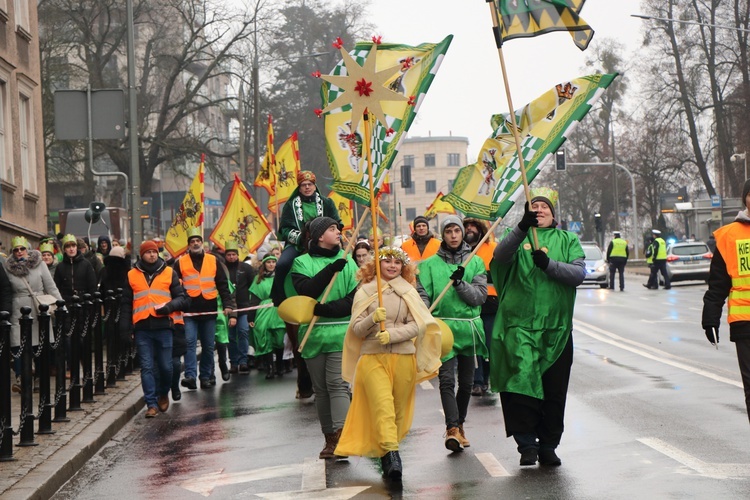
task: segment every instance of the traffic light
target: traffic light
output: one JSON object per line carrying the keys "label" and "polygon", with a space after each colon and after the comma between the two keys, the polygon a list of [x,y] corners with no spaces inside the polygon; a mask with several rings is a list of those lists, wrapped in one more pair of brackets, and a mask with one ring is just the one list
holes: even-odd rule
{"label": "traffic light", "polygon": [[601,216],[599,213],[595,213],[594,216],[595,230],[600,233],[603,232],[603,227],[602,223]]}
{"label": "traffic light", "polygon": [[566,154],[564,149],[561,149],[556,152],[555,157],[555,163],[556,171],[566,171]]}
{"label": "traffic light", "polygon": [[403,164],[401,167],[401,186],[403,189],[407,189],[411,187],[411,169],[413,167],[409,164]]}
{"label": "traffic light", "polygon": [[102,202],[91,202],[89,209],[87,209],[84,215],[86,221],[92,224],[99,222],[101,220],[101,216],[106,207],[106,205]]}

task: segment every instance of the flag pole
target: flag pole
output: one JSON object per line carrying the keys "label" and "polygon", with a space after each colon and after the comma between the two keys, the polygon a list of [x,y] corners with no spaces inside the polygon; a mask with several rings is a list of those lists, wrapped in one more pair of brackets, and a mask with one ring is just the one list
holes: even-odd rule
{"label": "flag pole", "polygon": [[[311,331],[317,321],[318,317],[314,315],[298,347],[298,351],[302,352]],[[336,280],[339,273],[335,272],[319,303],[325,303]],[[347,257],[353,248],[356,238],[351,238],[345,249],[344,258]],[[356,230],[358,232],[368,213],[369,208],[365,208],[361,217],[357,223]]]}
{"label": "flag pole", "polygon": [[[366,155],[367,169],[369,180],[370,210],[372,223],[373,239],[373,253],[374,251],[378,305],[379,309],[383,307],[383,303],[381,273],[379,262],[379,239],[377,223],[378,215],[378,199],[375,195],[370,144],[371,140],[371,127],[370,116],[366,108],[363,114],[364,136],[363,146],[365,149]],[[385,322],[381,320],[379,326],[381,332],[385,330]]]}
{"label": "flag pole", "polygon": [[[513,133],[519,165],[522,176],[525,196],[531,210],[531,198],[529,185],[521,147],[521,141],[515,114],[515,109],[513,105],[502,47],[502,42],[498,15],[495,4],[492,0],[487,0],[491,13],[496,44],[500,61],[503,78],[509,109],[509,113],[512,117],[512,124],[510,127]],[[534,249],[539,249],[538,235],[535,227],[531,226]]]}
{"label": "flag pole", "polygon": [[[492,224],[488,230],[466,259],[461,265],[465,268],[472,259],[478,252],[480,248],[494,232],[502,218],[497,218]],[[436,299],[432,303],[429,309],[430,314],[437,306],[449,289],[453,286],[454,280],[451,278],[445,287]]]}

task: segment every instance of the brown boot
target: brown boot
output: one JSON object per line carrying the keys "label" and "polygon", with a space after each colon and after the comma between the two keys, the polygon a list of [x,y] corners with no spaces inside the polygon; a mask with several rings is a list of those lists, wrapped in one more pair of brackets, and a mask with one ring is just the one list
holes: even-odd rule
{"label": "brown boot", "polygon": [[463,451],[464,448],[459,439],[460,435],[458,427],[451,427],[446,430],[445,439],[445,447],[449,450],[453,452]]}
{"label": "brown boot", "polygon": [[333,444],[334,458],[340,459],[344,459],[349,457],[335,454],[335,450],[338,444],[340,437],[342,433],[343,429],[339,429],[333,433],[332,444]]}
{"label": "brown boot", "polygon": [[459,434],[457,437],[459,441],[464,448],[469,447],[470,447],[470,442],[466,438],[463,426],[463,424],[459,424],[458,428],[459,432]]}
{"label": "brown boot", "polygon": [[337,433],[333,433],[324,433],[325,439],[325,445],[319,455],[319,459],[331,459],[336,457],[334,452],[338,439],[335,437]]}

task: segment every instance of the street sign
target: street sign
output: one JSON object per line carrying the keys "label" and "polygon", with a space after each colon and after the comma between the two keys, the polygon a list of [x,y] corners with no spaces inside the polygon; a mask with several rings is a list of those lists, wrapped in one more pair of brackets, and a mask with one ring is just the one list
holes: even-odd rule
{"label": "street sign", "polygon": [[721,196],[719,195],[712,195],[711,198],[711,207],[720,207],[721,205]]}
{"label": "street sign", "polygon": [[579,233],[582,231],[582,223],[579,221],[570,221],[568,224],[568,230],[572,232]]}
{"label": "street sign", "polygon": [[223,206],[223,205],[222,201],[218,199],[206,198],[205,201],[205,205],[208,206]]}

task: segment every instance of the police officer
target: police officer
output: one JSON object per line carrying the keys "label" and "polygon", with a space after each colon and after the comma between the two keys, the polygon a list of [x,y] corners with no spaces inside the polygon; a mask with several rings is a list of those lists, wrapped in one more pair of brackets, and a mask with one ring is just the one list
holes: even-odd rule
{"label": "police officer", "polygon": [[671,286],[666,267],[667,251],[667,246],[665,241],[661,236],[661,231],[653,228],[652,232],[654,240],[651,246],[652,250],[653,265],[651,268],[650,276],[648,282],[645,286],[650,289],[658,289],[658,272],[661,272],[664,282],[664,289],[669,290]]}
{"label": "police officer", "polygon": [[618,230],[613,233],[613,238],[608,247],[607,252],[607,260],[610,266],[610,273],[609,288],[615,290],[615,271],[619,271],[619,285],[620,291],[624,291],[624,270],[629,256],[628,241],[622,238]]}

